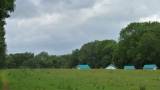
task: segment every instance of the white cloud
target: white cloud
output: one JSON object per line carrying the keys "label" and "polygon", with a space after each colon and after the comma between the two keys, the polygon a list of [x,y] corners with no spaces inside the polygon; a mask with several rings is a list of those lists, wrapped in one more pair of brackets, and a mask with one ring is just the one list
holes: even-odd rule
{"label": "white cloud", "polygon": [[107,8],[110,3],[110,0],[101,0],[100,2],[97,0],[97,2],[90,8],[85,8],[80,10],[79,18],[80,17],[82,17],[78,20],[81,20],[78,22],[83,23],[89,19],[94,17],[103,15],[108,13],[109,9]]}
{"label": "white cloud", "polygon": [[145,17],[139,18],[141,19],[138,21],[143,22],[152,21],[150,22],[159,21],[160,23],[160,15],[156,14],[155,15],[147,16],[149,17]]}
{"label": "white cloud", "polygon": [[21,27],[26,28],[32,26],[36,27],[44,25],[47,25],[53,23],[51,24],[56,24],[60,22],[61,22],[61,21],[64,17],[60,14],[52,13],[54,14],[45,14],[38,17],[28,18],[21,19],[17,20],[18,27]]}
{"label": "white cloud", "polygon": [[39,6],[42,0],[28,0],[31,2],[36,6]]}

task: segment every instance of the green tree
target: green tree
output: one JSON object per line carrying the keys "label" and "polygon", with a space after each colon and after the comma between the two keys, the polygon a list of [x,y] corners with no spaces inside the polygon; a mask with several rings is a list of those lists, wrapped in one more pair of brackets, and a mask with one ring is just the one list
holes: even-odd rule
{"label": "green tree", "polygon": [[80,50],[79,57],[80,63],[89,64],[91,67],[96,68],[103,68],[107,66],[109,64],[113,63],[112,58],[113,60],[113,55],[114,49],[116,45],[116,42],[113,40],[106,40],[102,41],[96,41],[88,43],[82,46],[82,48]]}
{"label": "green tree", "polygon": [[115,60],[115,61],[117,65],[118,66],[122,68],[123,65],[128,64],[132,64],[136,65],[137,68],[142,68],[143,65],[148,63],[151,64],[153,63],[158,65],[160,66],[159,60],[160,56],[160,23],[156,22],[146,22],[142,23],[133,23],[129,24],[126,28],[122,29],[121,33],[120,34],[120,40],[118,45],[117,54],[117,60]]}
{"label": "green tree", "polygon": [[24,53],[19,53],[7,55],[6,61],[5,62],[7,67],[10,68],[20,68],[26,66],[24,63],[29,61],[33,59],[34,58],[34,54],[33,53],[29,53],[28,52]]}
{"label": "green tree", "polygon": [[72,53],[70,57],[69,64],[70,68],[74,68],[78,65],[80,61],[79,60],[79,49],[75,49],[77,50],[72,51]]}
{"label": "green tree", "polygon": [[10,11],[11,13],[14,9],[15,4],[14,6],[14,4],[15,0],[0,0],[0,68],[3,68],[4,66],[6,51],[5,36],[5,31],[4,27],[5,23],[5,18],[8,18],[10,15]]}

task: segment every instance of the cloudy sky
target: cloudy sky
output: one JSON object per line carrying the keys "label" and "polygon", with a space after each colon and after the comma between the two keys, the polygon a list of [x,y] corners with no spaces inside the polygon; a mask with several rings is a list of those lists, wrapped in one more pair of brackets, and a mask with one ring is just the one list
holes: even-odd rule
{"label": "cloudy sky", "polygon": [[69,53],[71,53],[73,49],[79,48],[85,43],[91,41],[98,40],[111,39],[118,40],[120,30],[128,24],[128,23],[133,22],[153,21],[157,20],[160,21],[160,0],[16,0],[16,6],[15,11],[9,19],[7,19],[6,32],[6,41],[8,45],[7,49],[8,53],[31,52],[38,53],[42,51],[46,51],[51,54],[55,54],[59,55]]}

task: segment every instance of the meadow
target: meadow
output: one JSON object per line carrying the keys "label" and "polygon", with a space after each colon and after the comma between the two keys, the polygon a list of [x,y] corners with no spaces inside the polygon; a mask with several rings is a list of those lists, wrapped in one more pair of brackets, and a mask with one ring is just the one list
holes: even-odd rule
{"label": "meadow", "polygon": [[10,69],[8,70],[0,70],[0,86],[1,90],[160,90],[160,72],[159,70],[155,71],[151,71],[135,70],[134,71],[128,70],[113,70],[115,71],[109,70],[84,70],[64,69],[66,70],[60,69]]}

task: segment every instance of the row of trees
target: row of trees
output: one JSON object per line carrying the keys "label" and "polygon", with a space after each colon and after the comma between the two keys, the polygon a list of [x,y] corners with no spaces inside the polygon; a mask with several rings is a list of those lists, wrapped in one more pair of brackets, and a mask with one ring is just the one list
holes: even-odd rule
{"label": "row of trees", "polygon": [[75,65],[82,64],[88,64],[92,67],[95,68],[99,68],[106,67],[106,65],[110,64],[112,61],[113,56],[112,55],[113,52],[116,44],[116,42],[112,40],[106,40],[102,41],[96,41],[85,44],[80,50],[77,49],[72,52],[72,54],[58,56],[54,55],[50,55],[46,52],[42,52],[36,55],[33,54],[35,53],[27,53],[29,52],[23,53],[11,54],[7,55],[5,63],[6,64],[5,66],[9,68],[73,68],[77,66]]}
{"label": "row of trees", "polygon": [[129,24],[125,29],[124,27],[120,33],[120,37],[118,42],[111,40],[95,41],[85,44],[79,49],[74,50],[71,54],[59,56],[53,55],[48,55],[48,53],[44,52],[37,54],[39,55],[35,55],[32,53],[25,53],[13,54],[7,55],[6,66],[9,68],[25,68],[23,67],[30,68],[73,68],[77,66],[75,65],[82,64],[88,64],[93,68],[103,68],[110,64],[114,64],[118,67],[122,69],[124,65],[135,65],[137,69],[138,68],[143,68],[141,67],[145,64],[157,64],[159,67],[160,65],[160,23],[156,22],[146,22],[142,23],[133,23]]}

